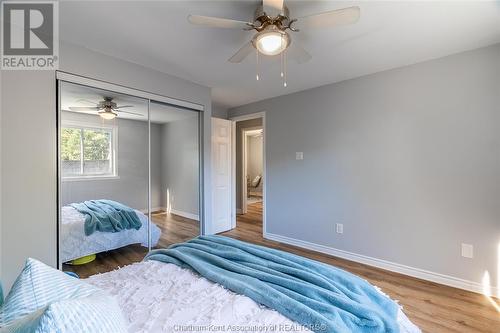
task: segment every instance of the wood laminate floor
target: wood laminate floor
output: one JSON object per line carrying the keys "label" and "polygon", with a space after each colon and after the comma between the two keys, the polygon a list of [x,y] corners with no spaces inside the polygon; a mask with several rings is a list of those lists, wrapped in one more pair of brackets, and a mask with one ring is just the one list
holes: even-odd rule
{"label": "wood laminate floor", "polygon": [[283,250],[330,264],[348,271],[364,278],[374,285],[379,287],[392,298],[399,301],[410,320],[418,326],[426,333],[477,332],[500,333],[500,307],[500,301],[496,299],[490,299],[483,295],[470,292],[418,279],[331,256],[273,241],[262,239],[262,203],[257,203],[248,206],[247,214],[238,216],[236,229],[223,233],[223,235],[258,244]]}
{"label": "wood laminate floor", "polygon": [[[371,283],[379,287],[392,298],[399,301],[408,317],[426,333],[476,332],[493,333],[500,333],[500,300],[490,299],[483,295],[449,287],[399,274],[308,250],[273,241],[265,240],[262,236],[262,203],[249,204],[247,214],[237,216],[237,228],[221,234],[234,238],[291,252],[339,267],[366,279]],[[67,266],[66,269],[74,271],[83,277],[112,270],[125,265],[142,260],[146,253],[145,249],[138,245],[133,245],[118,250],[97,254],[97,260],[89,264],[81,266]],[[162,237],[158,246],[163,247],[195,237],[199,234],[198,222],[170,214],[162,213],[153,215],[153,220],[162,230]]]}

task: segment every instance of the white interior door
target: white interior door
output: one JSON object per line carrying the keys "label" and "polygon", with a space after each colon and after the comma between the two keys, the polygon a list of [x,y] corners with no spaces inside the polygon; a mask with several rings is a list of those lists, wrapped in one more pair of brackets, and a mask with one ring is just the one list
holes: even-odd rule
{"label": "white interior door", "polygon": [[231,185],[231,136],[232,122],[224,119],[212,118],[212,171],[213,201],[212,233],[218,233],[232,229],[231,212],[231,204],[232,200]]}

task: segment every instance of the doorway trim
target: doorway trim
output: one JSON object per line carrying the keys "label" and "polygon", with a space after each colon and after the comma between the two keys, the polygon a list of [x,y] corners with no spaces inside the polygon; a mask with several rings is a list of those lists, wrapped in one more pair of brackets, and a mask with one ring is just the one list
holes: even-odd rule
{"label": "doorway trim", "polygon": [[[266,233],[267,189],[268,182],[266,168],[266,139],[267,135],[266,124],[266,112],[264,111],[253,113],[239,116],[229,117],[232,122],[232,151],[231,155],[232,165],[231,175],[232,183],[232,199],[231,206],[232,228],[236,228],[236,217],[237,213],[236,206],[236,183],[241,180],[236,179],[236,123],[241,121],[262,118],[263,140],[263,174],[262,176],[264,180],[263,189],[263,196],[262,200],[263,204],[263,227],[262,229],[263,237]],[[243,130],[243,140],[245,137],[245,133]]]}

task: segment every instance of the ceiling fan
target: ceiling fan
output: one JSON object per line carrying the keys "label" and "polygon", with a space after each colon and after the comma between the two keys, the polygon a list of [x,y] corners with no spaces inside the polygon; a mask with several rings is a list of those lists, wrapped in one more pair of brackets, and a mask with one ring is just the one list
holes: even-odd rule
{"label": "ceiling fan", "polygon": [[[119,106],[114,102],[112,97],[104,97],[104,100],[99,102],[96,106],[86,107],[69,107],[69,111],[95,111],[102,118],[107,120],[111,120],[118,116],[118,113],[125,113],[134,115],[143,116],[141,114],[132,112],[124,111],[120,109],[125,108],[133,107],[133,105],[127,105]],[[95,104],[95,103],[85,100],[81,101],[86,101]]]}
{"label": "ceiling fan", "polygon": [[[357,6],[329,11],[302,17],[292,18],[288,9],[283,0],[263,0],[261,5],[258,6],[254,14],[254,18],[252,22],[248,22],[230,19],[195,15],[188,15],[188,21],[193,24],[222,28],[229,28],[246,30],[250,31],[255,29],[256,33],[252,39],[237,51],[229,60],[231,63],[239,63],[245,59],[252,51],[257,50],[257,58],[259,53],[268,56],[283,54],[290,47],[286,55],[300,64],[311,60],[311,55],[299,45],[295,40],[292,46],[292,39],[287,30],[294,32],[298,32],[302,30],[317,28],[328,28],[357,22],[360,16],[360,10]],[[282,60],[282,71],[281,76],[283,76],[283,58]],[[286,87],[286,80],[284,84]]]}

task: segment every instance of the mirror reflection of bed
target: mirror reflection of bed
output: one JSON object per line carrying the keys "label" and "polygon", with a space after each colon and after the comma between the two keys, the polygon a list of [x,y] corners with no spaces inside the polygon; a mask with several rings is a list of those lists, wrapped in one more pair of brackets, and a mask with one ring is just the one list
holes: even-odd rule
{"label": "mirror reflection of bed", "polygon": [[164,247],[196,237],[200,233],[198,213],[199,187],[199,165],[198,112],[178,108],[153,101],[148,105],[149,100],[64,82],[61,86],[60,149],[61,202],[59,255],[65,271],[72,271],[83,277],[105,272],[142,260],[150,248]]}

